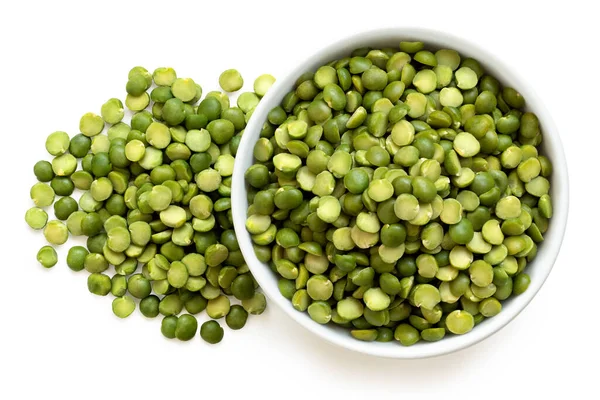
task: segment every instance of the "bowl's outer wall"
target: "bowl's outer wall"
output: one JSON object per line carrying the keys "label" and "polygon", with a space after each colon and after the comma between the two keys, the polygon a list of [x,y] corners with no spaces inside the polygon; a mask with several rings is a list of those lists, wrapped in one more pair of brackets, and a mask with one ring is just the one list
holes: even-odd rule
{"label": "bowl's outer wall", "polygon": [[[285,77],[277,81],[257,107],[246,129],[236,156],[232,187],[232,209],[236,234],[246,262],[271,303],[275,303],[302,326],[332,343],[362,353],[391,358],[422,358],[444,354],[467,347],[480,341],[501,329],[524,309],[539,290],[550,273],[559,251],[562,242],[567,220],[569,195],[567,166],[563,149],[558,132],[551,116],[531,87],[515,72],[510,70],[491,53],[461,38],[442,32],[419,28],[391,28],[365,32],[327,46],[296,67]],[[494,76],[504,85],[513,87],[522,93],[527,102],[527,109],[535,112],[539,118],[544,136],[542,151],[552,161],[554,169],[551,179],[551,192],[554,208],[554,214],[544,241],[539,247],[537,257],[527,268],[532,280],[529,289],[523,294],[509,299],[503,303],[503,311],[495,317],[487,319],[466,335],[458,336],[451,335],[441,341],[433,343],[419,343],[408,348],[391,343],[363,342],[353,339],[346,330],[317,324],[305,313],[300,313],[293,308],[290,301],[281,296],[277,284],[277,279],[268,266],[258,260],[253,251],[251,239],[245,228],[246,211],[248,205],[245,190],[244,173],[253,163],[252,150],[269,110],[278,105],[285,94],[292,89],[297,76],[307,71],[313,71],[329,61],[349,55],[353,49],[367,46],[372,47],[396,46],[402,41],[422,41],[432,49],[445,48],[456,49],[463,57],[472,57],[478,60],[489,74]]]}

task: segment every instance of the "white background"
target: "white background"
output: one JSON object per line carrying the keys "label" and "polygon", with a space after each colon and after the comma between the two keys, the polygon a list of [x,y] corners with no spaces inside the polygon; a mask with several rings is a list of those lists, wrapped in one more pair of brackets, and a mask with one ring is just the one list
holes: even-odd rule
{"label": "white background", "polygon": [[[270,3],[255,1],[68,1],[3,1],[0,10],[0,144],[2,225],[0,229],[0,399],[50,398],[71,399],[261,398],[268,399],[377,398],[421,393],[421,398],[530,398],[550,394],[595,397],[599,352],[598,273],[598,182],[600,63],[597,40],[600,36],[598,13],[591,8],[592,1],[543,2],[381,1],[282,1]],[[571,192],[570,218],[562,250],[548,281],[525,311],[503,330],[481,343],[463,351],[431,359],[407,361],[371,358],[332,346],[307,332],[273,306],[260,317],[251,318],[243,331],[226,330],[224,342],[212,347],[197,338],[184,344],[162,338],[159,319],[147,321],[138,313],[124,321],[113,316],[109,298],[99,298],[87,292],[85,273],[74,274],[64,264],[65,245],[59,265],[46,271],[34,259],[44,237],[26,226],[22,216],[31,205],[28,188],[36,181],[32,173],[33,162],[45,157],[44,140],[51,131],[63,130],[76,135],[80,115],[89,111],[99,112],[100,105],[111,96],[123,97],[127,73],[133,65],[174,67],[180,76],[191,76],[207,91],[216,88],[218,74],[227,67],[240,69],[249,84],[262,72],[282,77],[288,69],[325,45],[362,29],[410,25],[442,29],[484,45],[522,74],[546,102],[561,133],[569,165]]]}

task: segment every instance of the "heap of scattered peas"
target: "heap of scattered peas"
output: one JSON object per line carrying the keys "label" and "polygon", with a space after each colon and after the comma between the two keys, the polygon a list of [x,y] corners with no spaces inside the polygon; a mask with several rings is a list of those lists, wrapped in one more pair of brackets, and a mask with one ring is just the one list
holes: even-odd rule
{"label": "heap of scattered peas", "polygon": [[[194,315],[205,310],[211,319],[200,327],[200,336],[209,343],[220,343],[225,331],[216,320],[223,318],[230,328],[236,330],[245,326],[249,314],[261,314],[266,306],[265,295],[256,291],[257,285],[244,260],[233,229],[230,193],[234,160],[245,126],[254,109],[274,81],[271,75],[261,75],[254,83],[254,91],[241,93],[235,106],[231,106],[228,93],[242,89],[243,79],[237,70],[224,71],[219,80],[222,91],[209,92],[201,102],[202,87],[189,78],[180,78],[172,68],[157,68],[151,75],[144,67],[135,67],[129,72],[125,105],[117,98],[110,99],[100,107],[100,115],[88,112],[80,119],[80,133],[72,137],[64,132],[54,132],[46,139],[46,149],[54,160],[36,162],[33,171],[39,182],[31,188],[30,194],[35,206],[27,211],[25,218],[31,228],[41,230],[50,245],[59,246],[67,242],[69,236],[88,236],[86,246],[74,246],[68,251],[67,264],[72,271],[89,271],[87,285],[90,292],[99,296],[114,295],[112,310],[117,317],[126,318],[137,308],[148,319],[163,315],[161,330],[165,337],[188,340],[195,336],[199,325]],[[57,253],[53,247],[47,245],[38,250],[37,259],[47,269],[57,264]],[[48,213],[43,209],[53,205],[55,219],[48,221]],[[75,189],[83,191],[78,201],[73,196]],[[130,124],[123,122],[126,115],[132,114]],[[242,303],[232,305],[232,298]]]}
{"label": "heap of scattered peas", "polygon": [[333,61],[299,77],[293,89],[270,111],[254,149],[255,164],[245,172],[249,204],[246,228],[251,235],[257,257],[279,275],[279,290],[298,311],[306,311],[316,323],[337,325],[350,329],[350,334],[358,340],[387,342],[395,339],[404,345],[441,340],[447,333],[465,334],[480,322],[501,312],[503,299],[523,293],[531,282],[525,268],[535,257],[553,212],[549,193],[552,164],[539,151],[542,135],[536,114],[524,110],[525,100],[515,89],[503,85],[483,69],[479,62],[449,49],[431,51],[420,42],[401,42],[399,48],[357,49],[350,56]]}

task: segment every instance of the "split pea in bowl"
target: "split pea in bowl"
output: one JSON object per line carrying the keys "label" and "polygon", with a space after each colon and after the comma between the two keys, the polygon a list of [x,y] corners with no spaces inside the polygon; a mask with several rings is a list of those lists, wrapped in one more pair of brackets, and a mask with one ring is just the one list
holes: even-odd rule
{"label": "split pea in bowl", "polygon": [[[398,28],[364,32],[323,48],[275,84],[256,108],[244,134],[236,158],[232,187],[232,211],[236,234],[246,262],[266,295],[302,326],[330,342],[355,351],[389,358],[420,358],[444,354],[473,345],[501,329],[527,306],[549,275],[563,239],[568,211],[568,184],[567,167],[560,139],[552,118],[530,86],[492,54],[462,39],[440,32],[417,28]],[[277,124],[264,127],[266,121],[283,123],[290,115],[271,111],[282,104],[302,103],[288,94],[296,89],[302,97],[320,96],[295,110],[307,124],[297,123],[276,135]],[[249,209],[258,215],[248,224],[254,235],[247,232],[248,195],[267,188],[265,176],[287,192],[273,202],[273,190]],[[336,65],[347,70],[332,75],[327,68],[298,90],[297,79],[333,61],[353,55],[358,58]],[[395,51],[408,55],[395,55],[399,71],[390,73],[385,66]],[[255,146],[260,137],[273,138],[266,146],[255,160]],[[349,153],[330,163],[332,150]],[[343,119],[341,131],[328,121]],[[296,210],[283,210],[291,200]],[[278,170],[276,178],[264,172]],[[365,48],[380,50],[369,55]],[[260,260],[254,250],[258,241]],[[269,233],[259,226],[266,223]],[[325,87],[332,80],[338,85]]]}

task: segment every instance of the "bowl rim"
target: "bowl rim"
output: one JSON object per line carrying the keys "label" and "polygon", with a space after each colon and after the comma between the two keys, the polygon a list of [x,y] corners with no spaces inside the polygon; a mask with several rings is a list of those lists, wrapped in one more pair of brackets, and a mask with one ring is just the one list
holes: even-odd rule
{"label": "bowl rim", "polygon": [[[552,117],[534,90],[517,72],[480,45],[448,32],[426,28],[406,26],[383,28],[360,32],[335,41],[325,46],[294,67],[281,79],[277,80],[255,109],[239,145],[242,154],[236,154],[232,183],[232,212],[234,227],[242,253],[253,275],[270,301],[275,304],[291,318],[314,334],[338,346],[361,353],[387,358],[410,359],[431,357],[446,354],[472,346],[499,331],[523,311],[539,291],[550,273],[558,255],[565,233],[569,204],[569,183],[566,159],[558,131]],[[435,343],[421,343],[408,347],[385,343],[357,341],[349,335],[341,336],[331,325],[320,325],[311,320],[307,313],[296,311],[288,300],[279,293],[275,276],[272,271],[256,258],[249,235],[245,228],[247,202],[244,176],[245,170],[252,162],[252,149],[270,109],[279,104],[285,93],[290,90],[298,76],[336,57],[341,52],[349,54],[350,49],[362,47],[369,44],[379,46],[384,42],[397,44],[400,40],[419,40],[436,48],[449,48],[457,50],[461,54],[476,58],[484,65],[486,70],[494,70],[493,76],[501,75],[500,81],[508,81],[522,93],[527,100],[527,106],[535,111],[543,126],[545,154],[549,154],[554,167],[551,179],[554,208],[552,222],[544,241],[543,248],[532,263],[536,265],[535,276],[526,292],[508,300],[511,306],[465,335],[453,335]]]}

